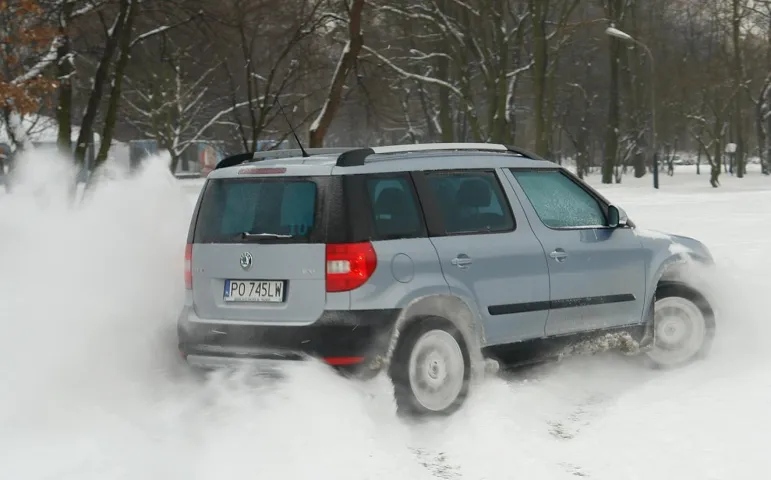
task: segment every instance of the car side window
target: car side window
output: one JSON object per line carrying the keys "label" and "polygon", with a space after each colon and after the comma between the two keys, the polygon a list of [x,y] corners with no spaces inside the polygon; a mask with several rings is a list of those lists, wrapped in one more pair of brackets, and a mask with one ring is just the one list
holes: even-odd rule
{"label": "car side window", "polygon": [[418,208],[417,202],[409,176],[405,174],[400,174],[396,176],[375,176],[367,179],[367,187],[372,209],[375,238],[382,240],[405,238],[414,238],[424,234],[424,226]]}
{"label": "car side window", "polygon": [[511,172],[525,193],[541,221],[549,228],[563,228],[607,226],[607,220],[604,212],[598,201],[579,185],[567,176],[558,171],[517,171],[512,168]]}
{"label": "car side window", "polygon": [[494,172],[484,171],[453,171],[449,172],[425,172],[425,178],[441,212],[446,234],[495,233],[515,230],[515,222],[501,186]]}

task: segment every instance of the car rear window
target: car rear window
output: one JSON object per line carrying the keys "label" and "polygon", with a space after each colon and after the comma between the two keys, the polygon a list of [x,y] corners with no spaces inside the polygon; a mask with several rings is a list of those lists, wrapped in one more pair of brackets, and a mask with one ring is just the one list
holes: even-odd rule
{"label": "car rear window", "polygon": [[[309,243],[316,224],[316,207],[318,200],[318,186],[312,178],[300,177],[285,177],[281,179],[263,179],[259,178],[210,180],[201,203],[194,240],[198,243],[241,243],[251,241],[270,243]],[[242,233],[257,234],[273,234],[292,238],[273,238],[267,236],[244,239]]]}

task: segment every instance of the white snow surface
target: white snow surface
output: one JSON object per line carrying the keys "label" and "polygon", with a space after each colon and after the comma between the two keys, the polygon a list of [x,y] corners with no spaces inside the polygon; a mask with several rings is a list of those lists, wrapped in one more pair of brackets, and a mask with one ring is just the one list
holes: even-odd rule
{"label": "white snow surface", "polygon": [[766,302],[770,257],[764,254],[771,231],[771,179],[752,171],[745,180],[723,176],[721,189],[709,188],[706,173],[697,177],[689,167],[678,167],[674,176],[662,176],[660,191],[652,190],[649,178],[624,177],[622,184],[599,187],[641,227],[698,237],[710,247],[718,263],[721,300],[717,339],[709,359],[674,371],[647,371],[632,358],[611,354],[570,358],[511,377],[486,379],[460,412],[449,419],[413,424],[397,419],[388,382],[383,376],[365,384],[345,380],[317,362],[294,367],[283,382],[216,377],[205,380],[190,377],[175,352],[175,318],[183,298],[183,250],[191,207],[201,183],[174,181],[162,160],[150,162],[138,176],[99,185],[76,210],[67,206],[64,180],[69,176],[51,154],[28,159],[27,179],[35,185],[11,195],[0,194],[0,386],[0,478],[17,480],[162,479],[206,480],[235,478],[304,480],[391,479],[622,479],[733,480],[765,478],[771,463],[767,450],[771,442],[771,357],[766,340],[771,331]]}

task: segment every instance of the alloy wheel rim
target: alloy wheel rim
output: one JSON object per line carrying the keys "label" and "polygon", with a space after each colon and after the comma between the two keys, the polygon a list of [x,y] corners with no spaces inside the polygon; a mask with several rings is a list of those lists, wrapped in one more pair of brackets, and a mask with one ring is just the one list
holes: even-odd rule
{"label": "alloy wheel rim", "polygon": [[416,343],[411,353],[409,361],[409,379],[413,394],[420,405],[431,411],[440,411],[446,409],[454,403],[463,388],[465,373],[465,364],[462,350],[456,339],[449,333],[443,330],[432,330],[423,334]]}

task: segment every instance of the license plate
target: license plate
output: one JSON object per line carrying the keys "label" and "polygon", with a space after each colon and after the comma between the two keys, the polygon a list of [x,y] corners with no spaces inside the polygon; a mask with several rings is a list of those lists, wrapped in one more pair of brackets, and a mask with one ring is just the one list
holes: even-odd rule
{"label": "license plate", "polygon": [[224,299],[227,302],[261,302],[280,303],[284,301],[285,281],[248,280],[244,281],[240,280],[225,280]]}

